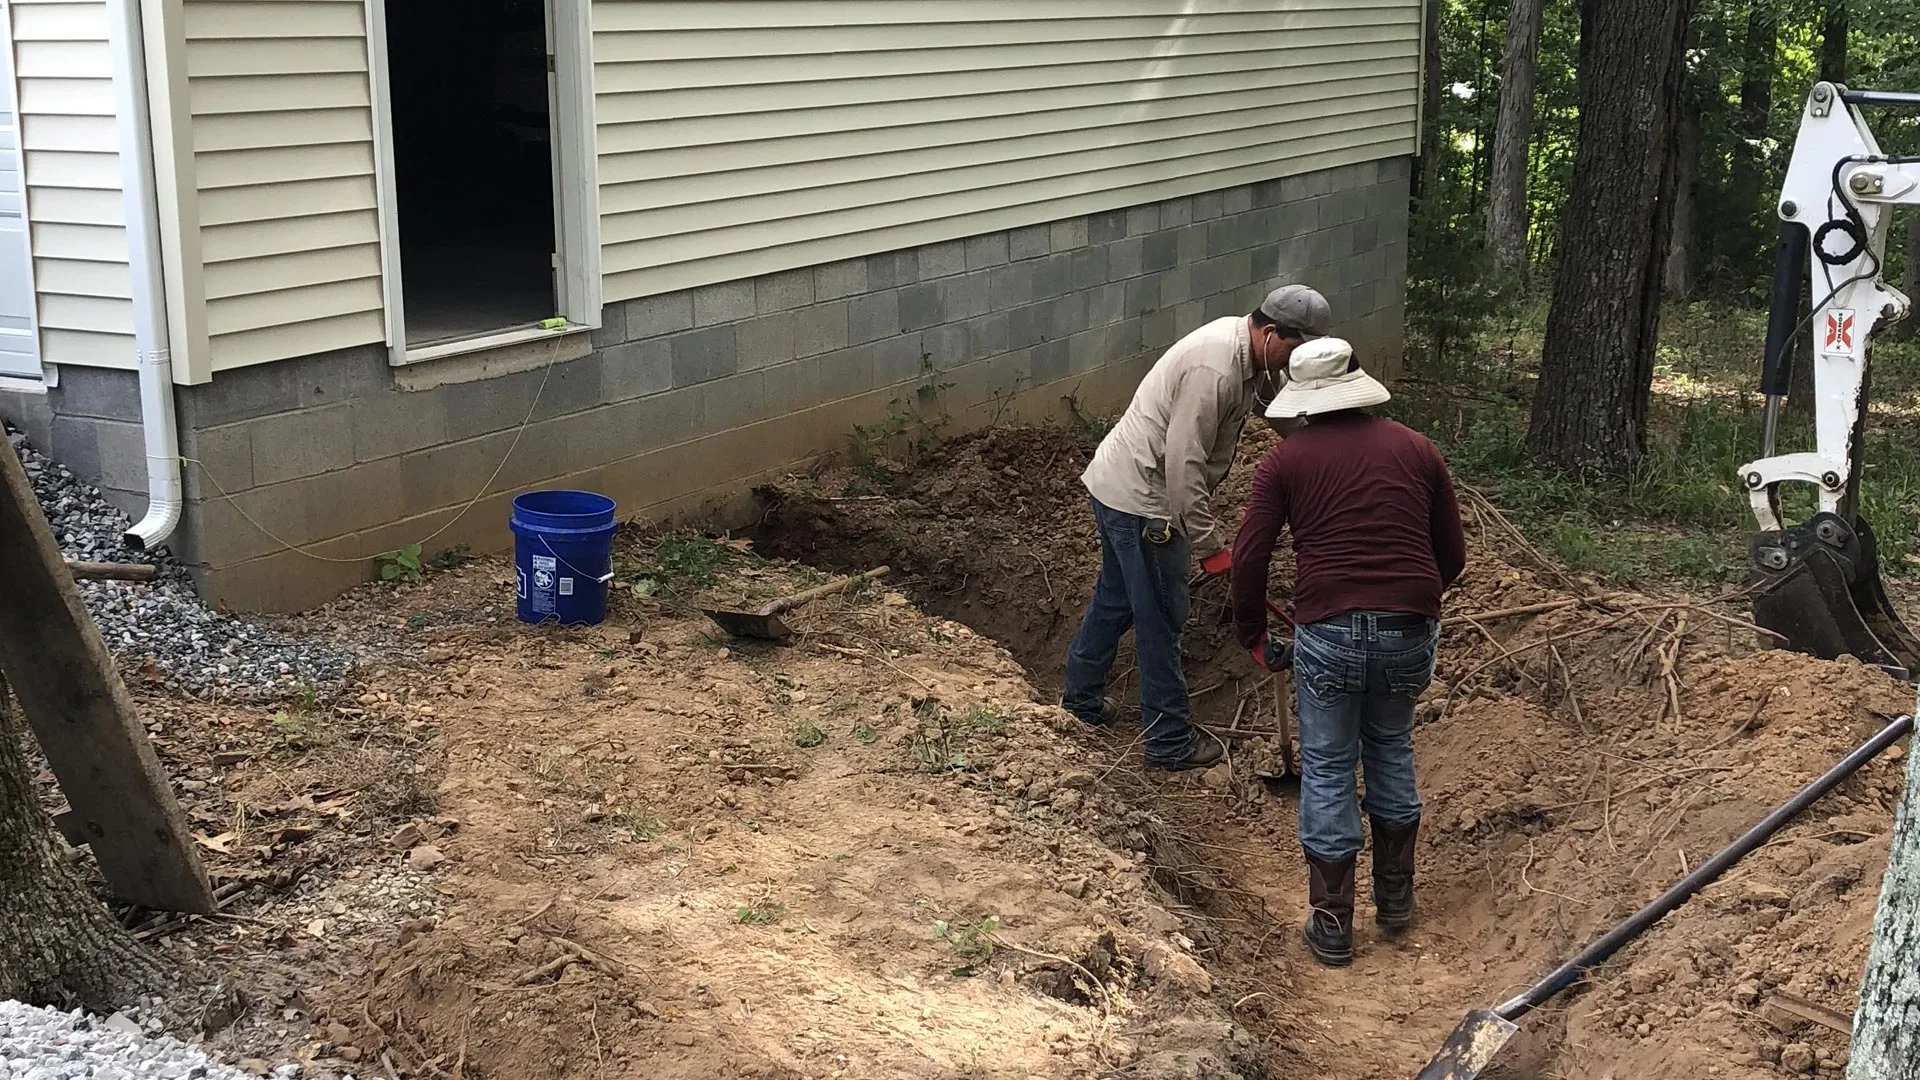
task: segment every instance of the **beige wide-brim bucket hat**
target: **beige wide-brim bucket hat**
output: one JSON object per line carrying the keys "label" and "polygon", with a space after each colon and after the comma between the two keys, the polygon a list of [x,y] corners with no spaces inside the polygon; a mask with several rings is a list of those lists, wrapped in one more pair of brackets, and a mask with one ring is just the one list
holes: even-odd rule
{"label": "beige wide-brim bucket hat", "polygon": [[1391,396],[1386,387],[1362,369],[1352,365],[1353,349],[1349,342],[1334,336],[1305,341],[1294,349],[1289,359],[1287,383],[1278,391],[1264,414],[1270,418],[1298,418],[1378,405],[1387,402]]}

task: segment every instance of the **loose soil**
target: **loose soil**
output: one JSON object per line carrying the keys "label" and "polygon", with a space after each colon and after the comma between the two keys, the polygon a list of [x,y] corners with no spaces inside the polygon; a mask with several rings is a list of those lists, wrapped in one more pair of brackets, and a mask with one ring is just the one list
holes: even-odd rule
{"label": "loose soil", "polygon": [[[1297,931],[1306,908],[1292,797],[1253,778],[1274,763],[1272,686],[1231,641],[1219,584],[1199,586],[1185,647],[1199,721],[1230,737],[1232,763],[1196,776],[1146,773],[1130,725],[1091,731],[1056,707],[1058,671],[1099,557],[1078,476],[1090,447],[1063,429],[998,429],[949,442],[922,461],[827,469],[764,489],[765,519],[714,571],[661,583],[662,537],[623,536],[609,621],[592,629],[525,628],[510,620],[511,567],[485,559],[413,586],[368,588],[308,620],[340,636],[403,630],[410,647],[363,671],[339,700],[292,702],[279,712],[143,697],[164,758],[195,800],[190,808],[221,883],[245,884],[225,916],[162,935],[162,947],[245,989],[247,1004],[205,1025],[216,1048],[263,1057],[296,1052],[315,1074],[451,1077],[889,1077],[1396,1078],[1412,1076],[1467,1009],[1507,997],[1693,867],[1911,703],[1911,691],[1862,666],[1753,650],[1737,605],[1606,592],[1543,561],[1470,492],[1470,570],[1449,597],[1441,660],[1415,736],[1428,808],[1420,855],[1418,924],[1398,941],[1375,934],[1362,888],[1357,963],[1340,971],[1307,962]],[[1890,751],[1646,938],[1529,1020],[1501,1075],[1577,1079],[1839,1074],[1847,1038],[1803,1016],[1852,1012],[1904,764]],[[699,609],[764,599],[880,563],[894,568],[883,584],[806,606],[788,646],[727,641]],[[1262,430],[1220,495],[1222,521],[1236,522]],[[1115,693],[1134,691],[1124,651]]]}

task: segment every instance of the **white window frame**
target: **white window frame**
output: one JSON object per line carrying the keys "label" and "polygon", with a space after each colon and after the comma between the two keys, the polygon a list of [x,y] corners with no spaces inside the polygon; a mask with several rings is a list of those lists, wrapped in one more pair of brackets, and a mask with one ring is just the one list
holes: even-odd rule
{"label": "white window frame", "polygon": [[385,308],[385,332],[390,365],[399,366],[504,347],[563,334],[588,332],[602,325],[603,283],[600,241],[591,36],[591,0],[546,0],[552,142],[555,165],[556,285],[558,312],[569,321],[566,329],[506,328],[499,332],[412,348],[407,347],[399,230],[401,209],[397,194],[384,0],[364,0],[373,115],[376,192],[382,234],[381,253]]}
{"label": "white window frame", "polygon": [[19,372],[0,372],[0,390],[43,392],[56,382],[52,369],[46,362],[38,311],[37,271],[33,253],[31,196],[25,164],[24,123],[20,113],[18,58],[14,50],[13,3],[0,0],[0,46],[7,50],[7,78],[3,90],[14,119],[16,157],[20,186],[21,221],[25,242],[24,274],[28,292],[29,335],[40,371],[36,375]]}

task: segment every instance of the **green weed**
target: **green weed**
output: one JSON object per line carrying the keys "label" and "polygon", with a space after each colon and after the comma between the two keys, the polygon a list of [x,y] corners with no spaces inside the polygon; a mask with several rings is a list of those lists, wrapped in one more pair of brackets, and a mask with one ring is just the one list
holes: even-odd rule
{"label": "green weed", "polygon": [[374,555],[380,581],[403,581],[416,583],[422,580],[423,570],[420,543],[413,543],[397,549]]}
{"label": "green weed", "polygon": [[718,572],[723,568],[740,565],[758,565],[761,560],[752,551],[748,541],[681,534],[660,537],[638,565],[629,569],[625,575],[635,597],[673,598],[718,584]]}
{"label": "green weed", "polygon": [[1078,442],[1089,445],[1098,445],[1112,428],[1113,418],[1094,415],[1086,411],[1077,395],[1071,393],[1062,398],[1069,412],[1068,430]]}
{"label": "green weed", "polygon": [[852,734],[855,739],[866,745],[871,745],[878,741],[879,736],[877,731],[871,726],[864,723],[853,728]]}
{"label": "green weed", "polygon": [[994,936],[999,926],[998,916],[991,916],[977,922],[956,926],[944,921],[937,921],[932,925],[935,936],[946,942],[956,955],[967,962],[950,970],[956,977],[967,977],[977,973],[980,967],[992,959],[996,948]]}
{"label": "green weed", "polygon": [[758,903],[739,907],[736,912],[736,923],[743,925],[770,925],[779,921],[785,915],[785,908],[780,904],[767,902]]}
{"label": "green weed", "polygon": [[817,747],[827,742],[827,737],[823,731],[811,722],[802,722],[797,728],[794,738],[794,742],[797,747],[808,749]]}

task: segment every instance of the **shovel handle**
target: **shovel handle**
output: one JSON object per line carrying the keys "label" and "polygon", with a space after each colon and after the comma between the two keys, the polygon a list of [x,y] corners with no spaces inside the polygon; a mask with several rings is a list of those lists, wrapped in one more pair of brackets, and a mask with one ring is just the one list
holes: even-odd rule
{"label": "shovel handle", "polygon": [[775,601],[765,609],[765,614],[777,614],[787,612],[814,600],[843,591],[858,582],[881,577],[890,572],[890,568],[884,565],[870,570],[800,592]]}
{"label": "shovel handle", "polygon": [[1504,1019],[1514,1021],[1577,981],[1587,970],[1603,962],[1763,844],[1806,809],[1915,727],[1913,716],[1900,716],[1781,806],[1648,905],[1627,918],[1587,948],[1520,995],[1498,1006],[1493,1012]]}

